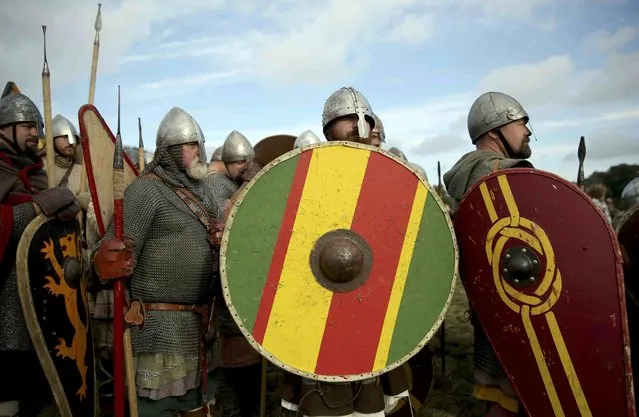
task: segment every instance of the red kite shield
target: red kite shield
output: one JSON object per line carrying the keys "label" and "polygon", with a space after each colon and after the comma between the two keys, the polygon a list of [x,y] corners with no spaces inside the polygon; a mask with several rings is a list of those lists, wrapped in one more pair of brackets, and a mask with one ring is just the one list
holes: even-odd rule
{"label": "red kite shield", "polygon": [[635,416],[621,257],[615,237],[603,214],[586,195],[564,179],[543,171],[528,169],[512,169],[492,174],[476,185],[465,195],[457,210],[454,223],[460,251],[460,272],[467,294],[494,349],[530,416]]}
{"label": "red kite shield", "polygon": [[[100,236],[104,235],[107,227],[113,215],[114,206],[113,189],[113,157],[115,150],[115,137],[96,108],[88,104],[81,107],[79,111],[79,122],[84,160],[86,171],[99,230]],[[129,185],[139,174],[131,160],[124,154],[125,185]]]}

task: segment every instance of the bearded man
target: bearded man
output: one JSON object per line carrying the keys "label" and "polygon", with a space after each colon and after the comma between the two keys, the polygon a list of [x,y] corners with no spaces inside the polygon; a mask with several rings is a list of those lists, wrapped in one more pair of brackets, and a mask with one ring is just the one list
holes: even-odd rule
{"label": "bearded man", "polygon": [[[81,179],[82,175],[81,152],[78,152],[77,145],[80,139],[76,129],[72,122],[63,116],[59,114],[52,119],[52,127],[54,143],[54,167],[52,168],[58,181],[58,186],[65,186],[71,190],[77,197],[79,203],[83,211],[87,211],[91,196],[89,191],[81,191]],[[44,160],[44,167],[45,171],[49,169],[46,165],[46,160]],[[85,183],[85,190],[89,190],[87,182]]]}
{"label": "bearded man", "polygon": [[[404,367],[399,367],[379,377],[371,378],[356,382],[332,383],[315,381],[287,373],[282,387],[282,407],[306,416],[338,416],[342,417],[359,415],[374,416],[383,416],[385,411],[393,410],[400,399],[408,397],[409,382]],[[322,117],[323,133],[328,141],[348,141],[371,145],[371,133],[375,127],[375,118],[370,105],[365,96],[352,87],[344,87],[333,93],[326,101]]]}
{"label": "bearded man", "polygon": [[19,295],[16,268],[16,251],[21,235],[29,223],[39,214],[56,215],[63,220],[72,220],[80,209],[72,192],[65,187],[47,188],[48,183],[42,160],[38,155],[38,143],[43,134],[43,124],[41,114],[33,102],[25,94],[13,93],[0,99],[0,370],[0,416],[18,416],[27,417],[36,416],[42,407],[52,402],[50,389],[33,347],[23,314]]}
{"label": "bearded man", "polygon": [[122,240],[113,238],[113,223],[97,247],[93,267],[101,280],[110,280],[122,277],[130,277],[129,288],[132,300],[145,312],[143,325],[131,329],[136,376],[136,384],[140,417],[168,417],[178,413],[182,416],[206,416],[208,405],[216,389],[217,374],[214,345],[207,343],[207,337],[213,289],[218,283],[219,242],[222,229],[212,216],[213,207],[204,190],[201,180],[207,171],[203,132],[197,122],[181,108],[173,107],[163,119],[158,128],[154,158],[142,174],[126,188],[124,195],[124,232],[127,237]]}
{"label": "bearded man", "polygon": [[[452,169],[444,174],[443,178],[448,194],[459,203],[466,192],[484,177],[498,170],[521,167],[526,168],[534,168],[526,159],[531,156],[530,141],[531,131],[527,126],[529,116],[520,103],[510,96],[499,92],[488,92],[477,98],[470,109],[467,122],[469,135],[476,149],[462,156]],[[475,365],[474,378],[475,386],[474,395],[478,398],[495,403],[490,409],[487,415],[515,415],[518,411],[518,403],[515,392],[500,365],[499,361],[474,313],[470,318],[474,328],[474,361]]]}

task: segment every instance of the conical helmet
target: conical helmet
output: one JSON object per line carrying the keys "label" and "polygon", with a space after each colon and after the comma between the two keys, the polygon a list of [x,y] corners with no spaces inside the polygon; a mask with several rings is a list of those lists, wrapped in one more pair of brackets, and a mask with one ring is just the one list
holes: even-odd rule
{"label": "conical helmet", "polygon": [[226,138],[222,148],[222,153],[221,157],[223,162],[228,163],[242,161],[248,161],[253,159],[255,154],[252,146],[246,137],[239,132],[234,130]]}
{"label": "conical helmet", "polygon": [[395,155],[400,159],[405,162],[408,162],[408,160],[406,156],[399,148],[396,147],[392,147],[388,149],[388,153],[389,152]]}
{"label": "conical helmet", "polygon": [[352,87],[343,87],[331,94],[325,103],[322,118],[322,125],[324,130],[328,124],[337,118],[349,115],[358,115],[358,130],[360,138],[369,138],[370,131],[366,122],[368,117],[368,121],[374,128],[375,122],[371,106],[365,96]]}
{"label": "conical helmet", "polygon": [[524,118],[528,120],[529,116],[522,106],[512,97],[506,94],[498,92],[487,92],[478,97],[471,107],[468,115],[467,124],[469,134],[473,144],[482,136],[486,133],[492,130],[517,120]]}
{"label": "conical helmet", "polygon": [[40,112],[32,100],[23,94],[19,93],[11,93],[0,99],[0,127],[11,124],[26,122],[31,122],[36,123],[39,137],[44,137],[44,123]]}
{"label": "conical helmet", "polygon": [[74,145],[79,137],[78,133],[75,127],[70,120],[59,114],[52,119],[52,126],[53,138],[61,136],[65,136],[68,138],[69,144]]}
{"label": "conical helmet", "polygon": [[373,134],[377,134],[379,137],[381,142],[384,143],[385,141],[385,132],[383,124],[381,120],[378,116],[374,114],[374,120],[375,122],[374,127],[372,131]]}
{"label": "conical helmet", "polygon": [[222,152],[223,146],[218,146],[214,151],[211,158],[211,162],[216,161],[222,161]]}
{"label": "conical helmet", "polygon": [[163,118],[159,126],[156,138],[156,149],[165,148],[171,146],[197,142],[199,145],[199,158],[201,162],[207,163],[204,135],[199,125],[192,116],[182,109],[174,106]]}
{"label": "conical helmet", "polygon": [[294,143],[294,148],[298,148],[303,147],[322,142],[320,138],[314,134],[311,130],[306,130],[297,137]]}

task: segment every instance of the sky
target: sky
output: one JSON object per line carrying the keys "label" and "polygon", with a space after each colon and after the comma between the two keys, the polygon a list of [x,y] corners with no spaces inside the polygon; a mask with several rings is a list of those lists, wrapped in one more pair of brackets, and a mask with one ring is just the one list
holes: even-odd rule
{"label": "sky", "polygon": [[[299,134],[308,128],[322,136],[321,116],[325,100],[338,88],[352,85],[364,94],[385,125],[387,139],[383,147],[399,146],[411,161],[423,165],[432,184],[437,181],[436,167],[439,160],[444,173],[465,153],[473,149],[465,124],[469,108],[478,96],[487,91],[500,91],[515,97],[529,113],[533,130],[531,163],[575,182],[578,168],[577,149],[580,136],[586,136],[586,175],[620,163],[639,163],[639,3],[635,0],[529,0],[520,3],[507,0],[274,0],[267,2],[252,0],[103,0],[101,38],[95,104],[114,132],[117,118],[117,85],[121,86],[122,135],[125,146],[138,144],[137,118],[141,118],[146,149],[154,148],[157,128],[164,115],[175,105],[184,109],[199,122],[206,136],[208,157],[233,129],[241,132],[254,144],[271,134]],[[53,115],[60,113],[77,123],[78,108],[87,102],[97,4],[86,0],[3,0],[0,15],[0,83],[11,80],[42,109],[43,25],[47,25],[47,56],[51,74]]]}

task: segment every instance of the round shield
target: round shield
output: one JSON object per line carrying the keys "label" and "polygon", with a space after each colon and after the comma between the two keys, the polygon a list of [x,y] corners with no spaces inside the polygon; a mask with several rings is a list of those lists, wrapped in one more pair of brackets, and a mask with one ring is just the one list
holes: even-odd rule
{"label": "round shield", "polygon": [[262,167],[289,151],[293,150],[296,137],[291,135],[283,134],[276,135],[273,135],[265,138],[260,141],[253,147],[255,152],[254,161],[258,162]]}
{"label": "round shield", "polygon": [[631,391],[632,383],[620,253],[614,234],[603,213],[588,196],[566,180],[547,172],[519,168],[499,171],[484,178],[470,189],[459,205],[455,214],[455,225],[461,258],[460,273],[467,295],[481,324],[529,416],[556,416],[599,415],[634,416],[634,399]]}
{"label": "round shield", "polygon": [[457,248],[451,222],[439,197],[411,168],[384,150],[350,142],[328,142],[289,152],[266,166],[242,192],[228,219],[220,253],[222,282],[225,300],[236,322],[250,343],[270,361],[286,370],[315,380],[330,381],[360,380],[385,373],[401,365],[421,350],[440,326],[453,293],[457,266]]}
{"label": "round shield", "polygon": [[49,383],[57,405],[63,416],[97,416],[97,406],[93,342],[87,302],[81,243],[81,230],[78,220],[64,222],[56,218],[50,218],[40,215],[27,226],[17,247],[16,262],[19,294],[26,323],[36,353]]}

